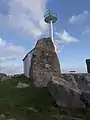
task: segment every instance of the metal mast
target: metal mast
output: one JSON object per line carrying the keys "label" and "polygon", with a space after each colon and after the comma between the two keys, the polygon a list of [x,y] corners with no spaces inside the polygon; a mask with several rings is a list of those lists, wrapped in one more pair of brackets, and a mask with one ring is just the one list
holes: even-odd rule
{"label": "metal mast", "polygon": [[50,36],[53,42],[54,42],[53,35],[53,24],[56,23],[57,19],[57,17],[54,13],[54,15],[50,12],[49,11],[45,13],[44,17],[45,17],[44,21],[49,24],[50,24],[50,33],[51,35]]}

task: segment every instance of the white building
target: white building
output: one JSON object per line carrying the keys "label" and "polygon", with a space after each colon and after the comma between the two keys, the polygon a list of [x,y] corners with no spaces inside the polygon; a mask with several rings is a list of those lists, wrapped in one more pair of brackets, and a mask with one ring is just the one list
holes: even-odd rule
{"label": "white building", "polygon": [[33,49],[29,52],[27,53],[23,60],[24,68],[24,75],[29,78],[30,76],[29,75],[31,63],[31,60],[35,50],[35,48]]}

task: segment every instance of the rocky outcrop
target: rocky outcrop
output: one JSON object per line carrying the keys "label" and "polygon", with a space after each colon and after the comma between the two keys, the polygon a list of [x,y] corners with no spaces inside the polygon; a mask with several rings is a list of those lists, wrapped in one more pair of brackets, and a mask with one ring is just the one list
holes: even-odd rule
{"label": "rocky outcrop", "polygon": [[6,81],[11,78],[8,76],[3,76],[1,79],[1,81]]}
{"label": "rocky outcrop", "polygon": [[63,74],[59,76],[53,76],[51,81],[49,82],[48,87],[52,95],[56,100],[56,103],[59,105],[66,107],[82,108],[83,108],[88,104],[89,106],[90,102],[90,74]]}
{"label": "rocky outcrop", "polygon": [[38,40],[35,47],[34,52],[31,59],[30,76],[32,79],[31,84],[32,82],[32,86],[37,87],[46,87],[48,84],[48,87],[52,95],[56,100],[57,104],[65,107],[84,108],[85,106],[87,107],[90,102],[90,74],[61,74],[59,61],[57,55],[55,51],[55,48],[53,43],[51,39],[52,38],[43,38],[45,39]]}
{"label": "rocky outcrop", "polygon": [[16,87],[17,88],[25,88],[29,87],[29,85],[25,83],[18,83]]}
{"label": "rocky outcrop", "polygon": [[4,73],[0,73],[0,81],[3,77],[7,77],[8,76]]}
{"label": "rocky outcrop", "polygon": [[5,73],[0,73],[0,77],[7,76]]}
{"label": "rocky outcrop", "polygon": [[51,79],[51,77],[56,75],[57,77],[60,73],[60,66],[59,61],[57,55],[55,51],[55,48],[53,43],[51,39],[52,38],[43,38],[45,39],[38,40],[36,45],[35,47],[35,51],[33,56],[32,57],[30,71],[30,75],[33,79],[32,83],[33,81],[33,86],[38,87],[43,87],[47,86],[48,83]]}

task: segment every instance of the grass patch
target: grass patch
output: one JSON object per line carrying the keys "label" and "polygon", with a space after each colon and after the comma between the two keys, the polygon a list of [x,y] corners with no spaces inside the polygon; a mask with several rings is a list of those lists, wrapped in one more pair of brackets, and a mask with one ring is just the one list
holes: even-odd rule
{"label": "grass patch", "polygon": [[[18,120],[43,120],[47,118],[47,117],[53,115],[51,114],[56,114],[56,109],[51,110],[51,109],[53,106],[53,104],[51,104],[55,101],[54,99],[49,92],[48,88],[21,88],[19,89],[14,86],[18,84],[16,83],[23,81],[24,83],[28,83],[28,82],[24,77],[23,79],[19,78],[13,78],[12,80],[8,80],[4,82],[1,82],[0,85],[0,113],[2,113],[6,115],[7,116],[13,117],[17,119]],[[36,109],[39,112],[35,112],[37,113],[31,111],[26,108],[31,107],[32,107]]]}
{"label": "grass patch", "polygon": [[[47,120],[50,116],[59,114],[60,115],[72,116],[82,118],[82,120],[89,120],[90,118],[90,109],[82,109],[77,111],[77,109],[72,110],[72,109],[60,107],[60,111],[57,111],[58,107],[57,104],[55,107],[55,100],[51,95],[48,89],[49,88],[29,88],[31,87],[23,88],[16,88],[16,85],[20,82],[29,84],[30,79],[27,78],[23,76],[18,76],[20,77],[14,77],[8,80],[1,82],[0,83],[0,114],[4,114],[7,118],[15,118],[17,120]],[[32,111],[27,108],[33,108],[37,110],[37,112]]]}

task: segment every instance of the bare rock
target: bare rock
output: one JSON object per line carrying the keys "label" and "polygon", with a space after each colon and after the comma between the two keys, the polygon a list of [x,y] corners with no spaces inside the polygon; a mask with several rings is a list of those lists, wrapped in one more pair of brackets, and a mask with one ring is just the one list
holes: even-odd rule
{"label": "bare rock", "polygon": [[11,78],[8,76],[3,76],[1,79],[2,82],[7,80]]}
{"label": "bare rock", "polygon": [[38,112],[35,108],[30,107],[27,108],[29,111]]}
{"label": "bare rock", "polygon": [[52,76],[52,80],[49,82],[48,87],[52,95],[56,100],[56,103],[59,105],[66,107],[82,108],[85,108],[85,105],[87,108],[87,106],[90,102],[90,88],[87,81],[83,75],[82,73],[82,75],[78,74],[79,75],[75,74],[71,75],[70,74],[66,74],[64,75],[56,76]]}
{"label": "bare rock", "polygon": [[29,87],[29,85],[25,83],[18,83],[16,87],[17,88],[24,88]]}
{"label": "bare rock", "polygon": [[2,77],[6,77],[7,75],[4,73],[0,73],[0,79],[1,81]]}
{"label": "bare rock", "polygon": [[0,120],[5,120],[5,118],[6,118],[4,114],[1,114],[0,116]]}
{"label": "bare rock", "polygon": [[47,38],[39,40],[38,40],[36,45],[35,47],[35,51],[32,57],[31,61],[30,74],[31,78],[33,78],[33,82],[32,80],[34,86],[37,87],[43,87],[47,86],[48,82],[50,81],[52,76],[55,75],[59,75],[60,73],[60,66],[59,61],[57,55],[55,51],[55,48],[53,43],[51,39],[52,38]]}

